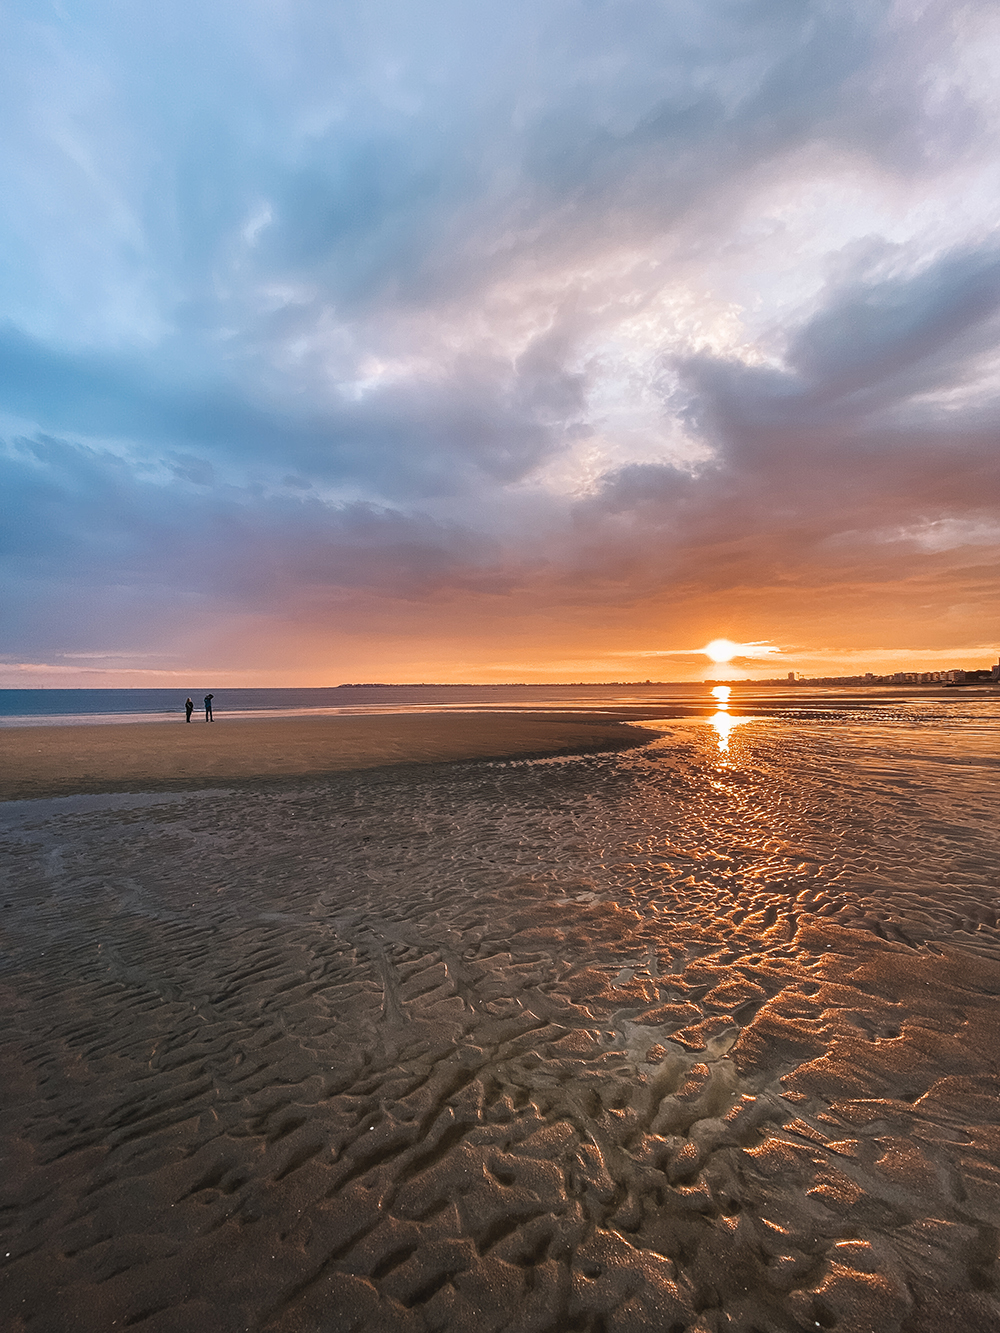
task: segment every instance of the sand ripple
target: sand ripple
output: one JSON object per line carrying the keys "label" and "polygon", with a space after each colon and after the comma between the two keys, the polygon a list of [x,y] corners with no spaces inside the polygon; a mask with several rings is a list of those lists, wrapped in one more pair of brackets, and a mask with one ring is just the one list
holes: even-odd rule
{"label": "sand ripple", "polygon": [[408,1330],[616,1331],[995,1330],[998,1326],[1000,920],[990,808],[996,773],[986,747],[931,716],[749,723],[735,732],[727,765],[704,727],[678,726],[645,751],[567,761],[376,770],[259,791],[39,802],[1,807],[9,878],[3,895],[4,1101],[0,1318],[5,1329],[46,1333]]}

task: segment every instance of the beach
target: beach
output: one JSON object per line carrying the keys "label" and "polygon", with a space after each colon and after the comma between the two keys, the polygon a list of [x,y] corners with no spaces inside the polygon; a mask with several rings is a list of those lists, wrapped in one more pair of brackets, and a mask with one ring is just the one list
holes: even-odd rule
{"label": "beach", "polygon": [[221,718],[209,724],[199,717],[189,724],[176,720],[110,726],[94,724],[86,728],[61,726],[11,728],[0,733],[0,801],[82,793],[197,789],[209,784],[320,776],[327,773],[397,764],[559,754],[622,747],[643,740],[643,733],[610,719],[567,716],[408,713],[357,717]]}
{"label": "beach", "polygon": [[923,1333],[1000,1328],[997,1249],[1000,1220],[1000,907],[996,887],[996,701],[932,701],[746,718],[730,732],[703,717],[619,727],[613,719],[429,715],[11,730],[5,733],[3,971],[0,1327],[37,1333],[135,1328],[145,1333],[380,1333],[384,1330],[756,1333]]}

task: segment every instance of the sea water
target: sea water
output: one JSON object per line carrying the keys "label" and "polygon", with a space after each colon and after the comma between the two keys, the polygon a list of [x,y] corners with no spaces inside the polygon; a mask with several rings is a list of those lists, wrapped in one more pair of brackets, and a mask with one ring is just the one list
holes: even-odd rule
{"label": "sea water", "polygon": [[[637,710],[629,716],[681,716],[715,706],[711,696],[714,681],[700,683],[539,685],[421,685],[342,686],[327,688],[218,688],[209,683],[186,689],[0,689],[0,726],[183,720],[185,698],[190,696],[199,709],[205,694],[212,690],[215,718],[449,711],[571,711]],[[841,708],[850,701],[859,708],[887,699],[948,697],[940,687],[917,689],[902,687],[864,687],[852,691],[829,687],[770,685],[744,681],[732,683],[734,711],[774,707],[815,708],[825,703]],[[962,691],[962,697],[991,697],[989,687],[972,687]]]}

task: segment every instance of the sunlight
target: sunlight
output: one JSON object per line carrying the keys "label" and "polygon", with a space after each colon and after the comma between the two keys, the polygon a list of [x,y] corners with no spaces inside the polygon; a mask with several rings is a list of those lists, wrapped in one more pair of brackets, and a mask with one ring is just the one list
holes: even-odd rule
{"label": "sunlight", "polygon": [[760,657],[779,652],[778,648],[763,641],[758,641],[743,643],[736,642],[723,638],[711,641],[699,650],[717,664],[727,663],[735,657]]}
{"label": "sunlight", "polygon": [[729,749],[729,737],[732,730],[752,720],[748,718],[736,718],[726,711],[720,710],[709,718],[709,722],[716,733],[720,753],[727,754]]}
{"label": "sunlight", "polygon": [[711,694],[718,702],[718,711],[709,718],[709,722],[716,734],[719,750],[722,755],[727,755],[729,750],[729,737],[732,730],[748,721],[753,720],[748,718],[735,718],[728,712],[731,689],[728,685],[718,685],[711,690]]}
{"label": "sunlight", "polygon": [[740,652],[741,645],[727,639],[716,639],[707,644],[702,651],[713,661],[721,664],[729,661]]}

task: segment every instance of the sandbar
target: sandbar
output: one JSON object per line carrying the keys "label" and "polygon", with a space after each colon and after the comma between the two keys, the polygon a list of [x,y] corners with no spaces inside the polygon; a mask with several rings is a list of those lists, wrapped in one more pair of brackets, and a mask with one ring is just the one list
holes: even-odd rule
{"label": "sandbar", "polygon": [[482,759],[541,757],[624,748],[650,741],[651,733],[604,718],[529,714],[506,715],[450,713],[244,719],[221,719],[212,724],[177,722],[11,728],[0,733],[0,800],[30,799],[84,793],[197,789],[212,784],[263,779],[317,777],[327,773],[392,765]]}

